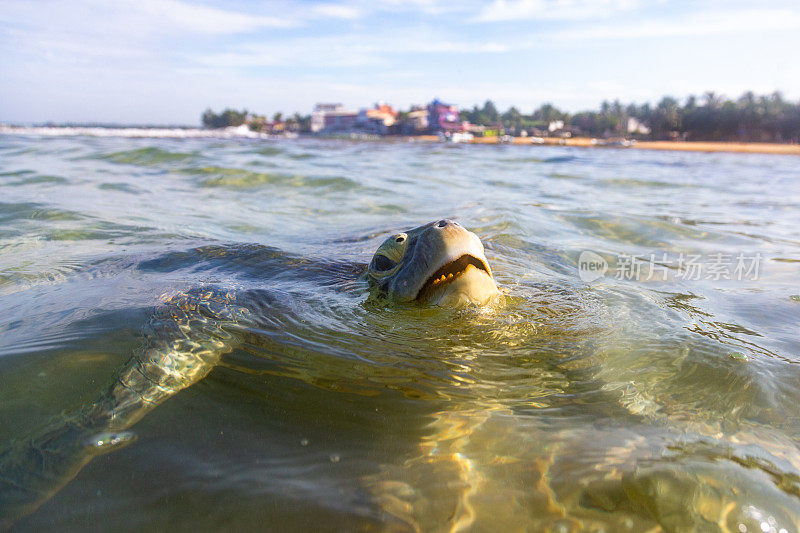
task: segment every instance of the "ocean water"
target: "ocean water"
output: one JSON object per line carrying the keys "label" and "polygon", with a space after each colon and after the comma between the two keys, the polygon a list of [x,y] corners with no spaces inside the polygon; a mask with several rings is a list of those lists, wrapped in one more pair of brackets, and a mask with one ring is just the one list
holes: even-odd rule
{"label": "ocean water", "polygon": [[[167,138],[61,135],[56,132],[0,135],[0,523],[16,531],[265,529],[280,531],[336,530],[447,531],[798,531],[800,519],[800,157],[531,146],[491,146],[305,139]],[[491,308],[452,310],[393,304],[371,298],[361,273],[386,235],[444,217],[455,219],[481,237],[505,299]],[[216,347],[222,356],[195,384],[146,409],[121,432],[101,436],[66,426],[82,413],[110,408],[104,400],[146,342],[164,351]],[[171,303],[205,291],[230,298],[248,312],[218,325],[218,313],[188,303],[177,323],[162,320]],[[96,449],[91,440],[120,442]],[[231,338],[207,331],[238,331]]]}

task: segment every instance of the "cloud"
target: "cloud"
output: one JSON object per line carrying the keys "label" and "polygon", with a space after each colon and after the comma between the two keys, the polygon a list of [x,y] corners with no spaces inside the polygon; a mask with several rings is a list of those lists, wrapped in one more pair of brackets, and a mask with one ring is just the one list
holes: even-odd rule
{"label": "cloud", "polygon": [[320,4],[313,8],[314,13],[327,17],[351,20],[357,19],[363,16],[363,11],[359,8],[352,6],[341,4]]}
{"label": "cloud", "polygon": [[566,30],[558,32],[552,36],[559,38],[573,40],[644,39],[687,36],[702,36],[729,33],[746,33],[797,29],[800,30],[800,13],[786,9],[751,9],[728,12],[710,12],[698,13],[680,19],[668,21],[658,20],[646,20],[627,24]]}
{"label": "cloud", "polygon": [[290,19],[259,15],[255,15],[195,4],[191,4],[180,0],[137,0],[123,1],[117,0],[116,5],[118,10],[121,3],[133,12],[137,11],[154,21],[159,21],[170,25],[177,29],[182,29],[190,32],[206,34],[219,34],[248,32],[263,28],[283,28],[295,26],[299,23]]}
{"label": "cloud", "polygon": [[319,68],[326,69],[336,67],[375,67],[380,70],[389,69],[396,59],[416,55],[442,54],[455,55],[499,54],[509,51],[508,44],[489,41],[482,42],[471,40],[449,39],[434,32],[415,29],[389,30],[376,33],[354,32],[307,36],[265,41],[245,42],[215,53],[185,55],[185,62],[206,68],[244,70],[263,67]]}
{"label": "cloud", "polygon": [[256,13],[247,13],[192,3],[182,0],[118,0],[111,2],[96,0],[79,0],[68,4],[55,1],[36,3],[17,0],[7,0],[0,16],[0,20],[11,26],[47,33],[72,33],[103,34],[116,36],[133,34],[146,35],[157,33],[216,35],[244,33],[267,28],[289,28],[301,24],[297,18],[269,16]]}
{"label": "cloud", "polygon": [[603,17],[607,17],[617,11],[628,10],[638,7],[639,2],[635,0],[495,0],[492,4],[484,8],[472,21],[477,22],[491,22],[514,21],[526,19],[559,20],[576,20]]}
{"label": "cloud", "polygon": [[113,69],[129,73],[135,66],[146,67],[153,73],[172,68],[176,59],[203,54],[204,50],[226,48],[231,40],[245,38],[251,39],[266,31],[274,33],[277,28],[285,31],[303,25],[304,21],[289,10],[276,10],[281,14],[250,13],[191,3],[184,0],[117,0],[113,2],[98,0],[77,0],[68,4],[54,0],[35,3],[19,0],[6,0],[0,14],[0,63],[7,76],[13,76],[33,65],[47,72],[58,67],[69,66],[74,70],[63,72],[67,77]]}
{"label": "cloud", "polygon": [[392,12],[414,12],[432,15],[436,15],[444,13],[453,13],[460,10],[469,9],[468,2],[460,0],[452,0],[448,1],[444,0],[368,0],[371,7],[377,10]]}

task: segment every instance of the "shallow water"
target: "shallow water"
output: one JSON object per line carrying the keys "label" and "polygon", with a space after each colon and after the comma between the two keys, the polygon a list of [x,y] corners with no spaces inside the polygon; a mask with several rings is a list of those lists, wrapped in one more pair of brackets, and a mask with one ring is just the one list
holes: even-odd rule
{"label": "shallow water", "polygon": [[[38,434],[96,401],[147,336],[170,337],[152,318],[168,297],[196,289],[226,291],[252,313],[244,334],[206,378],[156,407],[131,428],[136,439],[90,461],[72,477],[62,479],[31,459],[32,472],[1,471],[4,481],[24,485],[34,476],[66,485],[15,524],[18,530],[269,528],[275,530],[394,530],[797,531],[800,522],[800,157],[680,153],[531,146],[492,146],[299,140],[115,138],[1,135],[0,151],[0,452],[36,441]],[[386,235],[443,217],[453,218],[479,235],[506,298],[495,307],[457,311],[393,305],[370,297],[360,273]],[[578,259],[590,250],[609,263],[604,275],[590,282]]]}

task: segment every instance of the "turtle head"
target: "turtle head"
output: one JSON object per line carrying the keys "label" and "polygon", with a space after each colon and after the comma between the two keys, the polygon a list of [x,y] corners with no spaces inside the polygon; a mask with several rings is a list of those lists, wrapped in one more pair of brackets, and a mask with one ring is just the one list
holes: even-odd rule
{"label": "turtle head", "polygon": [[389,237],[383,242],[374,255],[368,267],[368,277],[371,285],[394,300],[406,302],[415,301],[443,306],[457,306],[469,303],[480,305],[486,304],[499,294],[480,239],[454,221],[443,219]]}

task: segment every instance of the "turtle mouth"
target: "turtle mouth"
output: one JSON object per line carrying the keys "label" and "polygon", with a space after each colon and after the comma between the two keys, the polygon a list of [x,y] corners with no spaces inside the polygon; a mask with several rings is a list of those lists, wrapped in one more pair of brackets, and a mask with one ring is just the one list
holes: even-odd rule
{"label": "turtle mouth", "polygon": [[449,262],[440,268],[429,277],[427,279],[419,291],[416,299],[421,299],[429,295],[440,288],[452,282],[464,273],[470,265],[482,271],[491,278],[492,276],[487,265],[484,261],[469,254],[465,254],[455,260]]}

